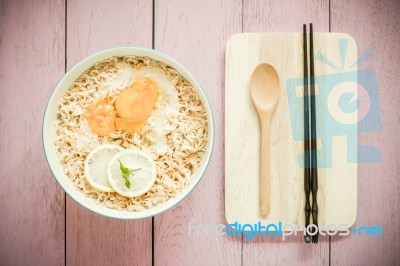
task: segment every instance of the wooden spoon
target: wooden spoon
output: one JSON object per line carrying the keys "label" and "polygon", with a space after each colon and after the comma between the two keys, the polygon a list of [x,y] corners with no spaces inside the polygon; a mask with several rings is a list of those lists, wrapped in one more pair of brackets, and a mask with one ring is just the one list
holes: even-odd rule
{"label": "wooden spoon", "polygon": [[277,72],[271,65],[263,63],[256,67],[252,75],[250,86],[251,96],[259,117],[261,128],[260,164],[260,189],[259,193],[260,213],[262,216],[269,215],[271,206],[270,168],[270,126],[271,118],[275,108],[279,95],[279,78]]}

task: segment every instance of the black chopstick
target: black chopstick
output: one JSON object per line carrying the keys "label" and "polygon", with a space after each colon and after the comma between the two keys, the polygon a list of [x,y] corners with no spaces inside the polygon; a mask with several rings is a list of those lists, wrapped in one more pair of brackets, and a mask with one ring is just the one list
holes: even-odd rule
{"label": "black chopstick", "polygon": [[[304,73],[304,80],[303,78],[304,86],[304,94],[303,98],[304,102],[304,179],[305,201],[305,227],[307,228],[310,223],[310,217],[311,207],[309,198],[310,192],[310,161],[309,154],[310,150],[309,131],[309,98],[308,75],[308,62],[307,57],[308,59],[307,46],[307,33],[306,24],[303,24],[303,58],[304,63],[303,67]],[[306,233],[304,237],[304,241],[308,244],[311,240],[311,236]]]}
{"label": "black chopstick", "polygon": [[[314,48],[313,37],[313,28],[311,22],[310,27],[310,75],[308,75],[308,64],[307,59],[308,55],[307,50],[307,32],[306,25],[303,23],[303,53],[304,63],[303,67],[304,73],[304,178],[305,202],[305,227],[307,228],[310,223],[310,212],[312,211],[313,224],[318,227],[318,207],[317,200],[318,180],[317,157],[316,130],[316,117],[315,94]],[[317,244],[318,240],[318,229],[312,237],[306,232],[304,239],[306,243],[312,242]],[[312,194],[312,209],[310,205],[310,191]],[[310,83],[307,82],[310,77]]]}
{"label": "black chopstick", "polygon": [[[313,45],[314,47],[313,38],[313,26],[311,22],[310,27],[310,76],[311,98],[310,96],[311,102],[311,140],[311,179],[312,205],[312,210],[313,224],[318,227],[318,206],[317,201],[318,179],[317,154],[316,131],[316,117],[315,94],[315,84],[314,61],[314,52]],[[312,243],[318,243],[318,229],[316,233],[312,238]]]}

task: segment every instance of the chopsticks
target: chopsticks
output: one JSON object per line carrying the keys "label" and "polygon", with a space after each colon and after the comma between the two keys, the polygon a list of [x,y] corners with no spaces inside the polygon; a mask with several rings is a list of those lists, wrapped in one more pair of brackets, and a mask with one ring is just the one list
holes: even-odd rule
{"label": "chopsticks", "polygon": [[[309,55],[310,63],[310,74],[308,74],[308,64],[307,57],[308,59],[307,46],[307,28],[305,24],[303,24],[303,51],[304,63],[303,67],[304,73],[304,188],[306,197],[305,204],[305,227],[307,228],[310,224],[310,213],[312,216],[313,224],[318,228],[318,207],[317,201],[318,181],[317,155],[316,132],[316,118],[315,95],[315,80],[314,61],[313,28],[311,22],[310,27],[310,51]],[[311,236],[306,232],[304,239],[306,243],[312,242],[313,243],[318,243],[318,229],[313,232],[313,236]],[[312,194],[312,208],[310,202],[310,191]],[[310,77],[310,83],[307,82]]]}
{"label": "chopsticks", "polygon": [[[304,179],[305,201],[305,227],[307,228],[310,223],[310,217],[311,207],[309,198],[310,192],[310,163],[309,152],[310,148],[309,135],[309,99],[308,76],[308,62],[307,57],[308,59],[307,46],[307,33],[306,24],[303,24],[303,50],[304,66],[303,64],[304,74],[303,82],[304,94],[303,98],[304,104]],[[303,240],[308,244],[311,240],[311,236],[308,235],[307,230]]]}

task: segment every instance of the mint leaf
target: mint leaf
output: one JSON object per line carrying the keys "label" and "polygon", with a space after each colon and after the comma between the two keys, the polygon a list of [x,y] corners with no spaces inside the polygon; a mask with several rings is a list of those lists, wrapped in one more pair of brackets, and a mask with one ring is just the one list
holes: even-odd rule
{"label": "mint leaf", "polygon": [[130,188],[130,182],[129,177],[132,171],[133,170],[131,170],[124,165],[120,160],[118,160],[120,165],[120,169],[122,174],[122,176],[125,180],[125,186],[128,188]]}
{"label": "mint leaf", "polygon": [[119,160],[118,160],[120,165],[120,169],[122,174],[122,176],[125,180],[125,186],[128,188],[130,188],[130,182],[129,177],[131,174],[133,172],[141,169],[142,168],[134,169],[132,170],[128,168]]}

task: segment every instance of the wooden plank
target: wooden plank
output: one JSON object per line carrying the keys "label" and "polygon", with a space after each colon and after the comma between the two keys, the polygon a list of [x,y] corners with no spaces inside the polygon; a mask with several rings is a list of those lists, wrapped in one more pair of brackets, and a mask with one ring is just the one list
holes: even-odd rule
{"label": "wooden plank", "polygon": [[0,170],[1,174],[0,199],[0,265],[64,265],[64,235],[65,223],[64,202],[65,196],[52,175],[46,161],[42,146],[41,131],[42,121],[47,101],[60,76],[64,73],[64,6],[62,1],[45,0],[39,1],[0,1],[0,132],[2,137],[0,144]]}
{"label": "wooden plank", "polygon": [[201,224],[226,224],[224,209],[224,155],[224,129],[223,125],[224,113],[224,56],[226,41],[233,34],[241,30],[241,1],[210,0],[206,1],[156,1],[155,18],[155,48],[165,52],[177,59],[192,72],[202,85],[208,97],[213,111],[215,130],[215,140],[213,154],[207,171],[202,180],[194,192],[177,207],[155,218],[155,265],[241,265],[241,238],[232,238],[225,236],[209,236],[202,232],[188,232],[188,224],[191,220],[196,229]]}
{"label": "wooden plank", "polygon": [[[332,265],[400,265],[400,210],[398,205],[400,201],[399,174],[400,165],[398,152],[400,148],[400,141],[397,134],[400,130],[399,116],[400,112],[399,104],[400,100],[399,88],[400,80],[399,74],[400,49],[399,51],[400,34],[398,27],[400,20],[400,6],[398,1],[367,1],[350,3],[342,0],[331,1],[331,31],[341,31],[350,34],[357,41],[359,56],[370,48],[374,55],[359,65],[359,70],[371,70],[376,72],[383,130],[369,133],[360,132],[359,143],[376,146],[381,151],[381,162],[376,164],[359,164],[358,201],[358,213],[355,228],[362,226],[379,226],[383,227],[384,236],[357,236],[352,234],[348,237],[332,237]],[[370,125],[378,122],[369,120]],[[377,101],[374,97],[371,101]]]}
{"label": "wooden plank", "polygon": [[[150,265],[152,258],[152,223],[151,219],[136,221],[121,221],[103,217],[92,213],[78,205],[68,197],[67,202],[67,248],[66,253],[67,265],[104,265],[108,264],[125,265]],[[117,3],[110,1],[84,1],[72,0],[67,2],[67,62],[69,67],[87,55],[101,49],[117,46],[131,45],[151,47],[152,41],[152,1],[121,1]]]}
{"label": "wooden plank", "polygon": [[[302,32],[302,23],[314,23],[314,32],[322,31],[325,32],[329,30],[329,8],[327,0],[317,2],[308,0],[294,2],[289,0],[283,1],[267,1],[253,0],[249,1],[244,1],[243,12],[243,32]],[[318,245],[305,244],[302,236],[290,237],[283,242],[280,237],[262,237],[257,236],[252,240],[243,242],[243,265],[260,265],[266,263],[272,265],[327,265],[329,260],[329,237],[320,237]]]}
{"label": "wooden plank", "polygon": [[243,32],[302,32],[302,24],[314,23],[314,32],[325,32],[329,31],[329,9],[328,0],[317,1],[308,0],[304,0],[293,2],[294,1],[287,0],[276,2],[277,1],[245,0],[243,3]]}

